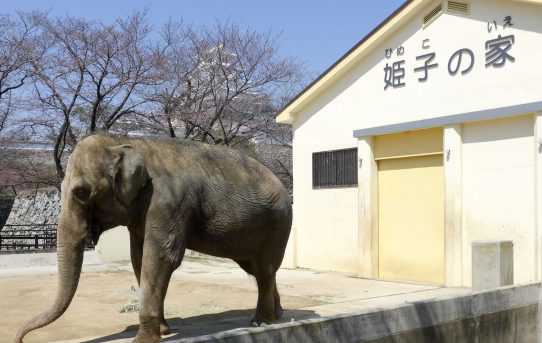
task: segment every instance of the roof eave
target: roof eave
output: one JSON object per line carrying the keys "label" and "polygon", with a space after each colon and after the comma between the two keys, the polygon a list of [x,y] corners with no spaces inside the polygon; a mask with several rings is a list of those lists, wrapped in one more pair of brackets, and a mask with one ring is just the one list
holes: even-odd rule
{"label": "roof eave", "polygon": [[[276,119],[277,123],[292,124],[297,113],[307,104],[336,80],[364,57],[383,39],[387,38],[394,32],[394,28],[398,28],[416,14],[418,9],[436,0],[408,0],[366,36],[329,68],[325,71],[308,86],[295,97],[281,110],[277,114]],[[542,5],[542,0],[513,0],[511,1]]]}
{"label": "roof eave", "polygon": [[292,124],[296,113],[313,98],[320,93],[330,84],[340,76],[344,74],[351,66],[355,64],[369,52],[370,48],[374,46],[383,38],[387,37],[394,28],[411,18],[415,9],[424,4],[435,0],[408,0],[402,5],[373,30],[317,78],[294,98],[277,114],[276,119],[277,123]]}
{"label": "roof eave", "polygon": [[511,0],[517,2],[521,2],[535,4],[542,5],[542,0]]}

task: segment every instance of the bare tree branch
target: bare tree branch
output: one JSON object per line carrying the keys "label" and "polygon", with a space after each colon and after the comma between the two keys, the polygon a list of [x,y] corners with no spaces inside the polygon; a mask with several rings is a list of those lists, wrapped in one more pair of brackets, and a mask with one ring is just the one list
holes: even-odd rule
{"label": "bare tree branch", "polygon": [[23,16],[19,16],[14,19],[7,15],[1,15],[0,18],[0,136],[6,128],[10,116],[12,116],[19,98],[14,92],[22,89],[28,79],[30,63],[37,58],[32,48],[34,38],[34,27],[26,22]]}
{"label": "bare tree branch", "polygon": [[[302,64],[279,53],[278,34],[249,30],[228,22],[195,28],[170,20],[153,36],[151,26],[146,24],[146,11],[139,11],[106,25],[99,22],[67,16],[53,18],[46,13],[34,12],[23,14],[15,21],[6,16],[0,25],[0,135],[7,131],[17,132],[19,136],[39,137],[50,142],[52,150],[48,168],[57,174],[56,184],[63,178],[66,160],[80,137],[99,128],[119,135],[138,134],[160,134],[214,144],[228,145],[245,151],[271,168],[287,185],[291,186],[291,132],[289,127],[275,124],[274,114],[304,83],[305,75]],[[28,184],[39,184],[39,179],[28,177]],[[10,116],[14,110],[21,110],[17,120]],[[2,189],[25,181],[16,180]],[[27,175],[49,175],[35,172]]]}

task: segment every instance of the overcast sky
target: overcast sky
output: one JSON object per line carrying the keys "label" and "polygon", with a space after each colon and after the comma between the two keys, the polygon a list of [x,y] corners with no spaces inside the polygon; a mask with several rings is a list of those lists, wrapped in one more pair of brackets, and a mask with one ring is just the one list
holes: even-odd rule
{"label": "overcast sky", "polygon": [[261,31],[271,30],[281,34],[281,53],[295,57],[304,62],[309,72],[319,74],[331,65],[404,2],[404,0],[369,1],[365,0],[337,0],[333,1],[311,0],[273,0],[269,1],[231,0],[227,1],[213,0],[158,0],[154,1],[146,0],[20,0],[16,1],[3,1],[1,12],[13,13],[18,10],[27,11],[36,9],[48,10],[54,15],[65,15],[95,19],[106,23],[139,9],[149,8],[149,22],[157,28],[170,17],[195,25],[211,24],[216,20],[226,20]]}

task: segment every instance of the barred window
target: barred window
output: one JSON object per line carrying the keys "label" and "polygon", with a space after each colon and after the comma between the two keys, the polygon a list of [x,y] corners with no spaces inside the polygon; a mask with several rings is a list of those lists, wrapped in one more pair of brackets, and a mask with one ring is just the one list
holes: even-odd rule
{"label": "barred window", "polygon": [[351,187],[353,186],[357,186],[357,148],[350,149],[346,149],[313,153],[313,188]]}

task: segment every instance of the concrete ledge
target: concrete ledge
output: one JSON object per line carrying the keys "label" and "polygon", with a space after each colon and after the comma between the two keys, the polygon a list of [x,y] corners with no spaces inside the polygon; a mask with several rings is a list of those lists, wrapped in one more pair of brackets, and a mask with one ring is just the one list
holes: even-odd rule
{"label": "concrete ledge", "polygon": [[[11,269],[35,267],[57,266],[57,253],[56,252],[38,253],[32,253],[0,254],[0,270],[5,269]],[[84,254],[83,264],[86,265],[101,264],[102,262],[96,251],[85,251]]]}
{"label": "concrete ledge", "polygon": [[164,340],[168,342],[237,342],[370,342],[377,343],[392,342],[436,342],[448,342],[479,341],[483,342],[506,341],[505,337],[513,337],[516,341],[525,343],[538,342],[540,314],[540,283],[513,286],[482,292],[475,292],[462,296],[441,298],[427,301],[415,302],[389,308],[382,308],[348,314],[325,317],[284,324],[279,324],[264,328],[239,329],[211,335],[174,340]]}

